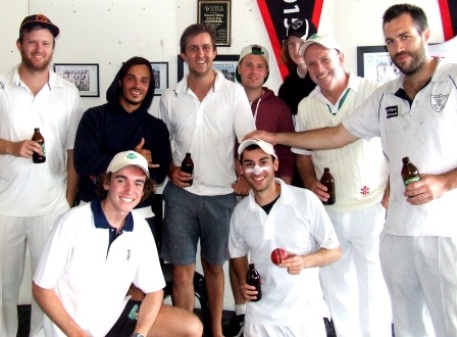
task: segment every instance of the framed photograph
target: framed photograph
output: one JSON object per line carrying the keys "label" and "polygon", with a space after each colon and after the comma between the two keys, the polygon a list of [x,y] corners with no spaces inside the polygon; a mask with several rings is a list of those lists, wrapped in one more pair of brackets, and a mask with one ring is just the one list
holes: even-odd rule
{"label": "framed photograph", "polygon": [[[225,77],[231,81],[235,82],[235,76],[236,68],[239,59],[239,55],[217,55],[213,63],[213,67],[219,70],[223,73]],[[177,56],[178,66],[178,82],[188,73],[188,66],[186,62],[184,62],[180,55]]]}
{"label": "framed photograph", "polygon": [[151,64],[153,71],[153,80],[155,84],[155,89],[154,94],[155,96],[160,95],[162,94],[164,90],[168,88],[168,62],[151,62]]}
{"label": "framed photograph", "polygon": [[357,72],[359,76],[378,82],[385,83],[398,78],[400,71],[393,63],[388,52],[384,46],[365,46],[363,47],[357,47]]}
{"label": "framed photograph", "polygon": [[55,63],[54,66],[54,70],[58,75],[71,82],[78,88],[81,97],[99,97],[99,64],[69,64]]}
{"label": "framed photograph", "polygon": [[197,17],[198,23],[204,23],[215,28],[216,34],[216,46],[230,46],[231,38],[231,0],[215,0],[211,1],[207,0],[198,0],[198,12]]}

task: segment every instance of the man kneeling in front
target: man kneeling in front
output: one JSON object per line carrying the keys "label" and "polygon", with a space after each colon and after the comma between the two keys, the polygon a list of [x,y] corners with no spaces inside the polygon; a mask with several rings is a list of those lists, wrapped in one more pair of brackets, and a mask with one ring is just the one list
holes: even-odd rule
{"label": "man kneeling in front", "polygon": [[[112,337],[143,336],[202,336],[202,325],[198,317],[181,309],[162,304],[165,283],[159,261],[155,242],[149,227],[144,219],[135,215],[131,211],[143,198],[147,198],[153,191],[153,184],[149,177],[148,162],[142,155],[133,151],[124,151],[114,156],[107,169],[106,175],[100,181],[101,198],[90,203],[73,209],[60,218],[53,229],[44,250],[34,277],[33,288],[33,295],[45,314],[44,330],[47,337],[74,336]],[[132,299],[131,293],[140,294],[141,301]]]}

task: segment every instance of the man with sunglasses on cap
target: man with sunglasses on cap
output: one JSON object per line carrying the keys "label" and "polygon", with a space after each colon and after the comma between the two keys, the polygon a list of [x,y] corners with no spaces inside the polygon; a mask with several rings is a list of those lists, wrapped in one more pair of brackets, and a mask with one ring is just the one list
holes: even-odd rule
{"label": "man with sunglasses on cap", "polygon": [[[307,97],[316,86],[309,76],[307,68],[303,58],[299,53],[299,49],[308,38],[317,32],[315,25],[309,20],[304,18],[295,20],[288,26],[286,33],[286,38],[282,45],[282,60],[287,66],[289,70],[289,74],[284,80],[278,91],[278,96],[282,99],[289,105],[292,114],[294,126],[298,109],[298,105],[303,98]],[[297,170],[295,167],[292,183],[293,186],[303,187],[303,183]]]}
{"label": "man with sunglasses on cap", "polygon": [[[2,239],[0,245],[1,255],[9,257],[1,261],[1,297],[2,317],[0,331],[0,336],[15,336],[17,332],[17,305],[19,289],[23,276],[26,245],[30,251],[32,270],[36,268],[37,262],[49,233],[51,226],[57,217],[68,210],[74,204],[78,179],[73,166],[73,146],[76,130],[82,110],[77,89],[74,85],[55,74],[49,67],[55,47],[55,40],[59,34],[59,28],[43,14],[36,14],[25,17],[20,26],[17,47],[21,55],[21,63],[5,75],[0,75],[0,233]],[[37,304],[32,302],[31,336],[35,336],[41,328],[43,315]],[[39,143],[31,140],[35,128],[39,128],[45,140],[45,151]],[[47,156],[44,163],[34,164],[31,157],[35,153]]]}
{"label": "man with sunglasses on cap", "polygon": [[311,79],[308,73],[307,67],[302,56],[298,53],[299,49],[308,38],[317,32],[315,25],[309,20],[304,18],[295,20],[288,26],[286,33],[286,38],[283,43],[282,48],[282,60],[287,66],[290,72],[278,90],[278,96],[286,102],[289,106],[293,115],[297,115],[298,103],[314,89],[315,84]]}
{"label": "man with sunglasses on cap", "polygon": [[[75,208],[59,219],[51,233],[34,276],[33,291],[34,296],[46,314],[45,323],[45,334],[49,337],[78,336],[109,337],[129,336],[133,337],[156,336],[186,336],[201,337],[204,329],[198,317],[182,309],[162,304],[164,280],[154,239],[148,224],[142,216],[131,212],[133,208],[153,193],[153,182],[150,178],[147,159],[137,152],[129,150],[116,154],[108,165],[105,175],[100,178],[97,190],[101,198],[94,200],[90,203]],[[132,283],[146,295],[141,301],[133,300],[127,293]]]}

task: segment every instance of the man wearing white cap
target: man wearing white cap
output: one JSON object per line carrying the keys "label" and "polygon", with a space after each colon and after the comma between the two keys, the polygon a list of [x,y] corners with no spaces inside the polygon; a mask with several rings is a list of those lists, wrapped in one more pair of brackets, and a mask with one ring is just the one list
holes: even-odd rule
{"label": "man wearing white cap", "polygon": [[[321,269],[320,275],[325,299],[330,311],[338,337],[367,337],[374,336],[385,337],[391,335],[391,318],[389,298],[380,266],[379,251],[380,234],[384,224],[386,203],[381,205],[388,178],[387,167],[379,137],[369,141],[361,140],[339,149],[322,151],[312,151],[300,148],[292,148],[297,154],[297,166],[304,185],[325,202],[329,196],[326,187],[319,182],[325,167],[329,167],[335,180],[336,200],[335,204],[325,206],[341,243],[342,257],[337,263]],[[308,39],[300,49],[300,53],[304,58],[311,78],[317,85],[313,92],[301,101],[298,108],[296,132],[337,125],[368,97],[379,85],[346,72],[343,65],[344,56],[336,41],[329,36],[315,34]]]}
{"label": "man wearing white cap", "polygon": [[[134,207],[153,192],[153,184],[149,176],[148,162],[145,157],[134,151],[126,151],[115,154],[107,169],[106,174],[100,181],[98,191],[103,199],[97,199],[88,204],[77,207],[63,216],[53,228],[34,276],[33,295],[47,316],[45,320],[45,332],[47,337],[80,336],[129,336],[136,337],[157,335],[166,336],[202,336],[202,325],[198,318],[182,309],[162,305],[164,281],[154,240],[149,226],[142,216],[131,212]],[[132,283],[146,295],[141,301],[134,301],[127,294]],[[171,322],[180,321],[178,325]]]}
{"label": "man wearing white cap", "polygon": [[[290,132],[294,130],[292,116],[288,105],[281,99],[274,94],[274,92],[263,85],[267,81],[269,74],[269,52],[262,46],[254,44],[244,47],[241,51],[239,61],[236,71],[236,80],[241,83],[248,97],[257,130],[264,130],[272,132]],[[235,314],[229,324],[224,330],[224,336],[228,337],[239,336],[243,328],[245,309],[245,301],[239,290],[238,282],[231,269],[230,272],[230,279],[235,302]],[[288,184],[291,183],[295,168],[295,154],[291,152],[291,148],[283,145],[276,145],[275,149],[281,161],[281,165],[278,170],[277,176]]]}
{"label": "man wearing white cap", "polygon": [[[232,215],[230,227],[229,244],[230,257],[244,297],[248,301],[245,320],[244,337],[263,336],[325,337],[326,333],[321,314],[316,308],[322,300],[318,277],[318,268],[338,260],[340,254],[339,243],[330,220],[318,198],[310,191],[285,184],[281,179],[274,178],[280,163],[272,145],[261,140],[248,140],[241,143],[238,150],[244,176],[251,188],[249,196],[238,203]],[[261,277],[262,297],[257,302],[257,292],[253,286],[247,285],[246,278],[249,263],[254,263]],[[275,265],[270,258],[271,252],[278,247],[287,251],[287,257],[281,261],[279,265]]]}
{"label": "man wearing white cap", "polygon": [[[242,49],[238,65],[236,69],[236,78],[242,85],[248,97],[256,126],[257,130],[264,130],[272,132],[288,132],[294,130],[292,116],[289,108],[285,102],[274,94],[274,92],[263,85],[267,80],[269,75],[269,54],[266,48],[259,45],[250,45]],[[291,184],[295,166],[295,156],[291,151],[290,147],[279,145],[274,147],[281,161],[281,166],[278,170],[277,176],[289,184]]]}

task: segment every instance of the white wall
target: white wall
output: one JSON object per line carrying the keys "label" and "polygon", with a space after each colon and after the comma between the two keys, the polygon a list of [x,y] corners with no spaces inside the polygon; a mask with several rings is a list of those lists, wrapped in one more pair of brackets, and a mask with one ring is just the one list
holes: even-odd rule
{"label": "white wall", "polygon": [[[98,63],[100,72],[100,98],[82,98],[86,108],[104,103],[106,90],[123,61],[135,55],[143,56],[151,61],[169,62],[169,85],[176,83],[177,77],[177,55],[179,51],[179,38],[183,30],[189,25],[196,22],[197,12],[197,0],[191,0],[63,0],[59,1],[51,0],[0,0],[0,73],[5,72],[21,61],[15,43],[18,36],[18,29],[21,21],[26,15],[40,13],[47,15],[62,31],[57,43],[53,61],[57,63]],[[319,28],[320,33],[333,34],[340,44],[345,54],[345,63],[348,70],[357,72],[356,46],[383,45],[382,26],[382,14],[387,7],[397,2],[390,0],[325,0]],[[272,50],[258,7],[256,0],[232,0],[232,39],[230,47],[218,47],[218,54],[238,54],[244,46],[254,43],[263,45]],[[441,22],[437,0],[417,0],[408,2],[421,6],[427,13],[432,34],[431,42],[443,42]],[[276,92],[282,81],[277,67],[272,63],[270,76],[267,85]],[[225,307],[231,309],[233,304],[229,283],[227,279]],[[155,97],[150,113],[156,114],[159,98]]]}

